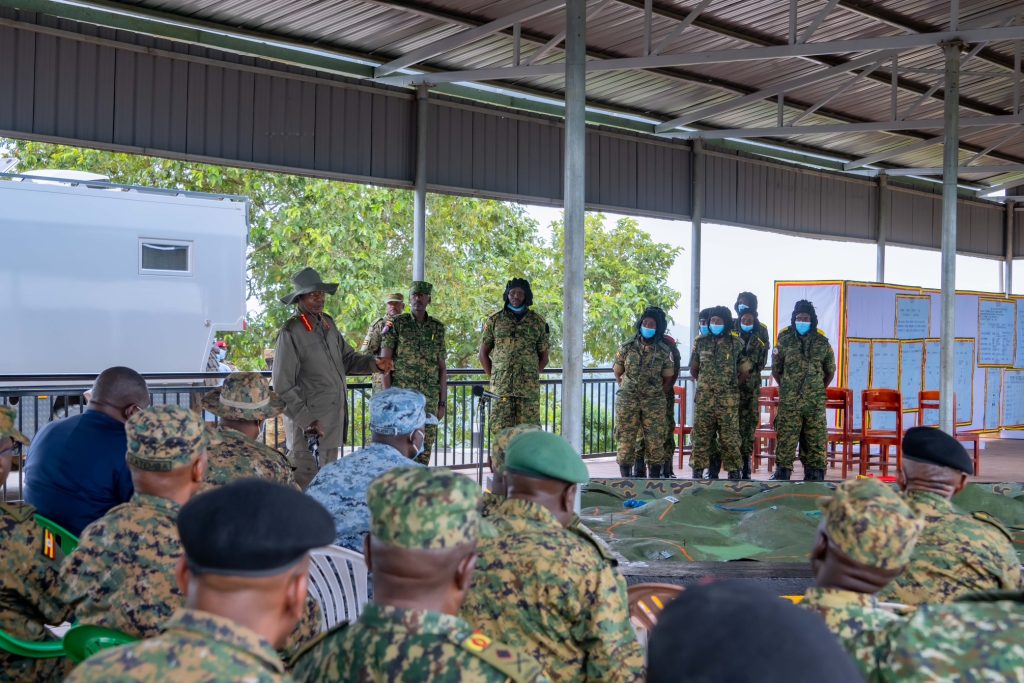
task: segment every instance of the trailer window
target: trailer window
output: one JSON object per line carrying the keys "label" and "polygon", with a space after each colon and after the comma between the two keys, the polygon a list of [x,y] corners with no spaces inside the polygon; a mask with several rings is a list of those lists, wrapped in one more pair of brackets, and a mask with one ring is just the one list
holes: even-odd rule
{"label": "trailer window", "polygon": [[140,240],[140,273],[175,273],[186,274],[190,272],[190,243],[186,242],[147,240],[149,239]]}

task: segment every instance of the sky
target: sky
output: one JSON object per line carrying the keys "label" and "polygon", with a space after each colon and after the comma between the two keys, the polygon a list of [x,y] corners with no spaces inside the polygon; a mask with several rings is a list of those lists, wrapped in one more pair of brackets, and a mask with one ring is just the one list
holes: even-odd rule
{"label": "sky", "polygon": [[[715,224],[705,223],[702,230],[701,308],[717,305],[733,306],[738,291],[750,291],[758,295],[760,320],[770,327],[774,318],[774,281],[779,280],[849,280],[874,281],[876,270],[876,247],[872,244],[813,239]],[[668,284],[682,295],[671,312],[670,333],[680,340],[689,340],[690,263],[691,225],[688,221],[674,221],[640,217],[639,224],[654,240],[683,248],[669,274]],[[940,288],[941,252],[888,246],[886,250],[886,279],[887,283]],[[1000,261],[957,255],[957,288],[990,292],[1001,292]],[[527,212],[544,226],[561,217],[561,209],[528,205]],[[1014,293],[1024,293],[1024,267],[1014,267]],[[611,222],[622,216],[606,214]]]}

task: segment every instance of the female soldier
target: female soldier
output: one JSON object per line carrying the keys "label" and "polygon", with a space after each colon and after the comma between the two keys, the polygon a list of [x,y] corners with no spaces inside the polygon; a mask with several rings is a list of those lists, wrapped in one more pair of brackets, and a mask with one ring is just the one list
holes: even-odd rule
{"label": "female soldier", "polygon": [[739,402],[738,419],[742,465],[742,479],[751,479],[751,464],[754,436],[759,420],[759,411],[758,400],[761,382],[761,373],[766,365],[768,356],[768,348],[759,333],[762,327],[757,318],[756,310],[747,309],[739,317],[740,327],[739,338],[743,345],[739,362]]}
{"label": "female soldier", "polygon": [[647,307],[636,324],[636,336],[617,350],[613,369],[619,389],[616,401],[616,434],[618,445],[617,461],[622,477],[630,477],[635,456],[635,447],[639,436],[643,436],[647,464],[652,478],[662,478],[664,462],[671,455],[665,451],[666,416],[666,393],[671,391],[672,379],[675,371],[670,348],[663,338],[667,323],[664,313],[659,308]]}
{"label": "female soldier", "polygon": [[697,384],[691,463],[694,479],[702,479],[703,469],[707,467],[717,437],[717,449],[730,479],[740,479],[742,463],[739,450],[738,411],[738,364],[743,345],[736,333],[732,331],[732,317],[728,307],[718,306],[710,310],[709,334],[696,339],[690,363],[690,371]]}

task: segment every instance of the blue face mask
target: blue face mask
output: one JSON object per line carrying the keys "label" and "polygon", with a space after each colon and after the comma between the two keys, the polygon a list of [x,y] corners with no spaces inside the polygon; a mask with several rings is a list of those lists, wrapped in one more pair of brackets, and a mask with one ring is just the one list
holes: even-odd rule
{"label": "blue face mask", "polygon": [[218,349],[216,356],[218,361],[223,361],[226,359],[227,351],[226,349]]}
{"label": "blue face mask", "polygon": [[704,325],[700,325],[700,335],[705,336],[709,334],[709,328],[705,323]]}
{"label": "blue face mask", "polygon": [[510,304],[508,304],[508,308],[512,311],[516,313],[520,313],[526,310],[527,306],[525,305],[519,306],[517,307]]}
{"label": "blue face mask", "polygon": [[719,335],[723,332],[724,328],[724,324],[710,324],[709,327],[711,334],[715,335]]}
{"label": "blue face mask", "polygon": [[640,327],[640,333],[644,339],[650,339],[654,337],[657,331],[655,328]]}
{"label": "blue face mask", "polygon": [[753,326],[752,324],[748,325],[744,324],[741,323],[740,328],[741,326],[742,331],[748,333],[752,331],[753,330]]}
{"label": "blue face mask", "polygon": [[749,306],[745,304],[738,304],[737,307],[737,311],[741,313],[745,311],[749,310]]}
{"label": "blue face mask", "polygon": [[801,335],[805,335],[810,331],[811,327],[811,323],[808,321],[796,321],[795,324],[796,331]]}

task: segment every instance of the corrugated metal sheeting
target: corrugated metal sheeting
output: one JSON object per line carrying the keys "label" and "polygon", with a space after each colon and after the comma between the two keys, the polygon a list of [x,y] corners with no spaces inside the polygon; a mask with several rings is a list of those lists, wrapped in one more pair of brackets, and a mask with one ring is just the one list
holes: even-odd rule
{"label": "corrugated metal sheeting", "polygon": [[[0,19],[17,19],[25,23],[0,25],[0,134],[165,156],[402,186],[413,184],[416,100],[407,92],[179,43],[0,9]],[[561,120],[435,97],[431,98],[428,182],[434,190],[545,203],[561,202],[563,137]],[[878,188],[874,181],[799,168],[720,149],[706,153],[705,220],[835,239],[874,240],[877,234]],[[691,151],[688,144],[638,134],[594,128],[588,132],[587,202],[591,207],[626,213],[686,219],[691,207]],[[890,206],[890,243],[939,248],[939,195],[894,189]],[[964,253],[1003,257],[1004,211],[1000,205],[962,201],[958,246]]]}

